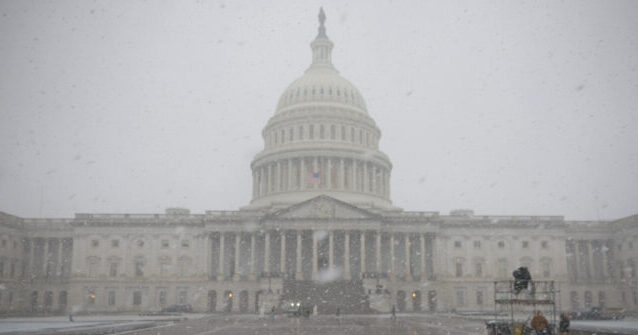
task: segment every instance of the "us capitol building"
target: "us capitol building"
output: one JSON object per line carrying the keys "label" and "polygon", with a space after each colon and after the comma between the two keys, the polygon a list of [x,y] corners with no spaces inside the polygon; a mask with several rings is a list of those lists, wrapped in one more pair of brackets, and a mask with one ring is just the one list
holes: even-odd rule
{"label": "us capitol building", "polygon": [[72,310],[95,312],[131,312],[156,311],[173,304],[191,304],[195,312],[256,313],[295,300],[322,313],[334,313],[336,308],[349,313],[388,312],[394,304],[398,311],[486,311],[494,309],[494,280],[510,279],[513,269],[527,265],[534,279],[554,280],[561,291],[558,299],[561,310],[574,310],[597,306],[638,310],[638,281],[635,270],[638,259],[638,215],[612,221],[566,221],[562,216],[481,216],[469,210],[452,211],[448,216],[437,212],[408,212],[391,204],[391,160],[379,148],[381,132],[368,111],[362,94],[333,67],[331,56],[333,44],[326,34],[323,11],[319,12],[319,33],[311,44],[312,60],[310,67],[282,93],[275,112],[263,130],[264,148],[252,161],[252,202],[237,211],[210,211],[194,215],[184,208],[169,208],[162,214],[77,214],[70,219],[20,218],[0,211],[0,314],[35,313],[66,313]]}

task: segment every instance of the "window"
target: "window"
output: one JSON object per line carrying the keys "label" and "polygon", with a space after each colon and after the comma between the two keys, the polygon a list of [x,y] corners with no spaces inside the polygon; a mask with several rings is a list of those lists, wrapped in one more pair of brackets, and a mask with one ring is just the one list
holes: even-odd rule
{"label": "window", "polygon": [[336,136],[336,132],[335,125],[331,125],[330,132],[330,138],[331,140],[335,140]]}
{"label": "window", "polygon": [[95,291],[93,290],[89,290],[88,295],[88,303],[89,305],[93,305],[95,304],[96,296]]}
{"label": "window", "polygon": [[541,244],[541,246],[543,249],[547,249],[548,247],[548,242],[546,241],[542,241]]}
{"label": "window", "polygon": [[114,262],[112,263],[110,263],[109,270],[109,276],[112,277],[116,277],[118,273],[118,263]]}
{"label": "window", "polygon": [[476,291],[476,305],[478,306],[482,306],[484,302],[484,294],[483,290],[480,289]]}
{"label": "window", "polygon": [[456,306],[459,307],[464,307],[465,305],[465,298],[466,292],[465,288],[457,288],[456,291]]}
{"label": "window", "polygon": [[300,126],[299,129],[299,139],[302,140],[304,139],[304,130],[303,126]]}
{"label": "window", "polygon": [[7,243],[7,242],[8,241],[3,239],[1,244],[2,248],[6,247]]}
{"label": "window", "polygon": [[592,297],[592,292],[590,291],[585,291],[584,296],[584,307],[588,309],[592,307],[593,298]]}
{"label": "window", "polygon": [[325,135],[325,132],[324,125],[320,125],[320,129],[319,133],[320,139],[324,139]]}
{"label": "window", "polygon": [[499,259],[498,262],[498,274],[499,278],[507,278],[508,276],[508,263],[506,259]]}
{"label": "window", "polygon": [[629,249],[633,249],[633,242],[629,241],[631,242],[628,242],[628,247]]}
{"label": "window", "polygon": [[161,276],[165,276],[169,275],[170,269],[170,265],[169,261],[162,261],[160,264],[160,274]]}
{"label": "window", "polygon": [[455,273],[456,277],[462,277],[463,275],[463,264],[461,260],[457,260],[456,264],[455,265]]}
{"label": "window", "polygon": [[93,240],[91,241],[91,245],[94,249],[95,248],[99,246],[99,240]]}
{"label": "window", "polygon": [[98,260],[95,258],[91,257],[88,261],[88,276],[91,278],[93,278],[97,276],[98,268]]}
{"label": "window", "polygon": [[188,300],[187,299],[187,291],[183,290],[179,292],[178,298],[179,304],[186,304]]}
{"label": "window", "polygon": [[142,247],[144,246],[144,241],[140,239],[136,241],[136,245],[141,248]]}
{"label": "window", "polygon": [[529,246],[529,242],[527,241],[522,241],[522,248],[528,248]]}
{"label": "window", "polygon": [[108,299],[108,305],[111,306],[115,305],[116,303],[116,296],[115,291],[109,291],[107,301]]}
{"label": "window", "polygon": [[160,306],[161,305],[166,305],[167,303],[167,292],[165,290],[161,290],[159,293],[159,298],[158,298]]}
{"label": "window", "polygon": [[185,248],[187,248],[191,245],[190,244],[189,240],[182,240],[181,242],[181,246]]}
{"label": "window", "polygon": [[482,275],[483,265],[481,261],[477,261],[475,264],[475,277],[479,278],[483,276]]}
{"label": "window", "polygon": [[0,261],[0,277],[4,277],[4,262],[2,261]]}
{"label": "window", "polygon": [[499,241],[498,244],[498,248],[502,249],[505,248],[505,242],[503,241]]}
{"label": "window", "polygon": [[541,269],[543,277],[544,278],[550,278],[551,276],[551,265],[549,260],[545,260],[541,262]]}
{"label": "window", "polygon": [[350,142],[354,143],[355,139],[355,131],[353,127],[351,127],[350,132],[351,136],[350,137]]}
{"label": "window", "polygon": [[144,262],[140,260],[136,260],[138,261],[135,261],[135,276],[139,277],[144,276]]}
{"label": "window", "polygon": [[346,139],[346,131],[345,126],[341,126],[341,140],[345,141]]}
{"label": "window", "polygon": [[133,294],[133,305],[135,305],[137,306],[142,304],[142,292],[140,291],[134,291]]}
{"label": "window", "polygon": [[454,244],[455,248],[461,248],[462,246],[462,242],[460,241],[455,241]]}
{"label": "window", "polygon": [[474,241],[473,244],[475,249],[480,249],[481,247],[481,241]]}
{"label": "window", "polygon": [[606,301],[605,292],[603,291],[599,291],[598,294],[599,304],[600,308],[604,308],[605,306]]}
{"label": "window", "polygon": [[311,124],[309,127],[309,139],[314,139],[314,125]]}
{"label": "window", "polygon": [[161,248],[169,248],[170,244],[169,245],[169,240],[161,240]]}
{"label": "window", "polygon": [[579,307],[579,299],[578,292],[576,291],[571,291],[570,293],[570,297],[571,309],[573,310],[577,310]]}

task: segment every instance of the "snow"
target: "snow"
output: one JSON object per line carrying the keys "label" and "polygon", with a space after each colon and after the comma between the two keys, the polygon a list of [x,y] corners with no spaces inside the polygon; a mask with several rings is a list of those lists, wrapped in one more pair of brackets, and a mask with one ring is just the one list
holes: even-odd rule
{"label": "snow", "polygon": [[579,320],[571,321],[571,328],[576,329],[592,329],[601,330],[605,329],[612,330],[630,330],[638,332],[638,320]]}

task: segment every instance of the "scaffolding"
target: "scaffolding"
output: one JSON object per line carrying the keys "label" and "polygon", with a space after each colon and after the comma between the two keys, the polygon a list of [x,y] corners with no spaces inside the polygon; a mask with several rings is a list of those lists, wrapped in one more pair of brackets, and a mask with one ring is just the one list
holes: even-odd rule
{"label": "scaffolding", "polygon": [[488,324],[488,329],[492,328],[492,334],[526,334],[527,332],[529,321],[537,310],[541,310],[550,323],[551,334],[555,334],[557,324],[556,315],[556,296],[558,291],[555,285],[554,281],[537,281],[529,280],[527,288],[516,290],[514,280],[507,281],[494,281],[494,320],[492,324]]}

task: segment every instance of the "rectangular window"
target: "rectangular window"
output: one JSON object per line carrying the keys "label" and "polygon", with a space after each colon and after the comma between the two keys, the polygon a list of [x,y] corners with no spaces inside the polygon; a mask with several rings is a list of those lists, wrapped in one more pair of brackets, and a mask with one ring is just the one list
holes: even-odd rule
{"label": "rectangular window", "polygon": [[465,305],[465,297],[466,293],[465,288],[457,288],[456,291],[456,306],[459,307],[464,307]]}
{"label": "rectangular window", "polygon": [[141,261],[136,261],[135,264],[135,275],[138,277],[144,276],[144,271],[143,266],[144,268],[144,263]]}
{"label": "rectangular window", "polygon": [[115,305],[116,303],[116,296],[115,291],[109,291],[108,294],[108,305],[111,306]]}
{"label": "rectangular window", "polygon": [[186,304],[188,300],[187,299],[187,291],[180,291],[179,294],[178,298],[179,304]]}
{"label": "rectangular window", "polygon": [[546,241],[542,241],[541,244],[541,246],[543,249],[547,249],[548,247],[548,242]]}
{"label": "rectangular window", "polygon": [[160,264],[160,275],[162,276],[166,276],[168,275],[170,270],[170,266],[169,263],[165,262],[161,263]]}
{"label": "rectangular window", "polygon": [[479,278],[482,277],[482,262],[479,262],[475,263],[475,277]]}
{"label": "rectangular window", "polygon": [[505,242],[503,241],[499,241],[498,244],[498,248],[503,249],[505,246]]}
{"label": "rectangular window", "polygon": [[476,302],[477,306],[482,306],[484,302],[484,294],[483,290],[477,290],[476,293]]}
{"label": "rectangular window", "polygon": [[463,275],[463,264],[461,262],[457,262],[456,265],[456,269],[455,267],[456,273],[455,271],[456,277],[462,277]]}
{"label": "rectangular window", "polygon": [[134,291],[133,294],[133,305],[135,305],[137,306],[142,304],[142,292],[140,291]]}
{"label": "rectangular window", "polygon": [[481,247],[481,241],[474,241],[474,248],[476,249],[480,249]]}
{"label": "rectangular window", "polygon": [[94,247],[94,248],[99,246],[99,240],[92,240],[91,242],[91,246]]}
{"label": "rectangular window", "polygon": [[167,304],[167,292],[163,290],[159,292],[159,304],[162,305],[162,306]]}
{"label": "rectangular window", "polygon": [[111,246],[114,248],[118,248],[119,246],[119,240],[112,240],[111,242]]}
{"label": "rectangular window", "polygon": [[170,244],[169,245],[169,240],[161,240],[161,248],[169,248]]}
{"label": "rectangular window", "polygon": [[109,276],[112,277],[116,277],[118,273],[118,263],[111,263],[109,269]]}
{"label": "rectangular window", "polygon": [[540,265],[542,266],[543,277],[546,278],[550,278],[551,274],[550,263],[548,262],[544,262]]}
{"label": "rectangular window", "polygon": [[185,248],[187,248],[191,245],[190,244],[189,240],[182,240],[181,242],[181,246]]}
{"label": "rectangular window", "polygon": [[529,246],[529,242],[527,241],[522,241],[522,248],[528,248]]}
{"label": "rectangular window", "polygon": [[455,248],[461,248],[462,246],[462,242],[460,241],[455,241],[454,244]]}

